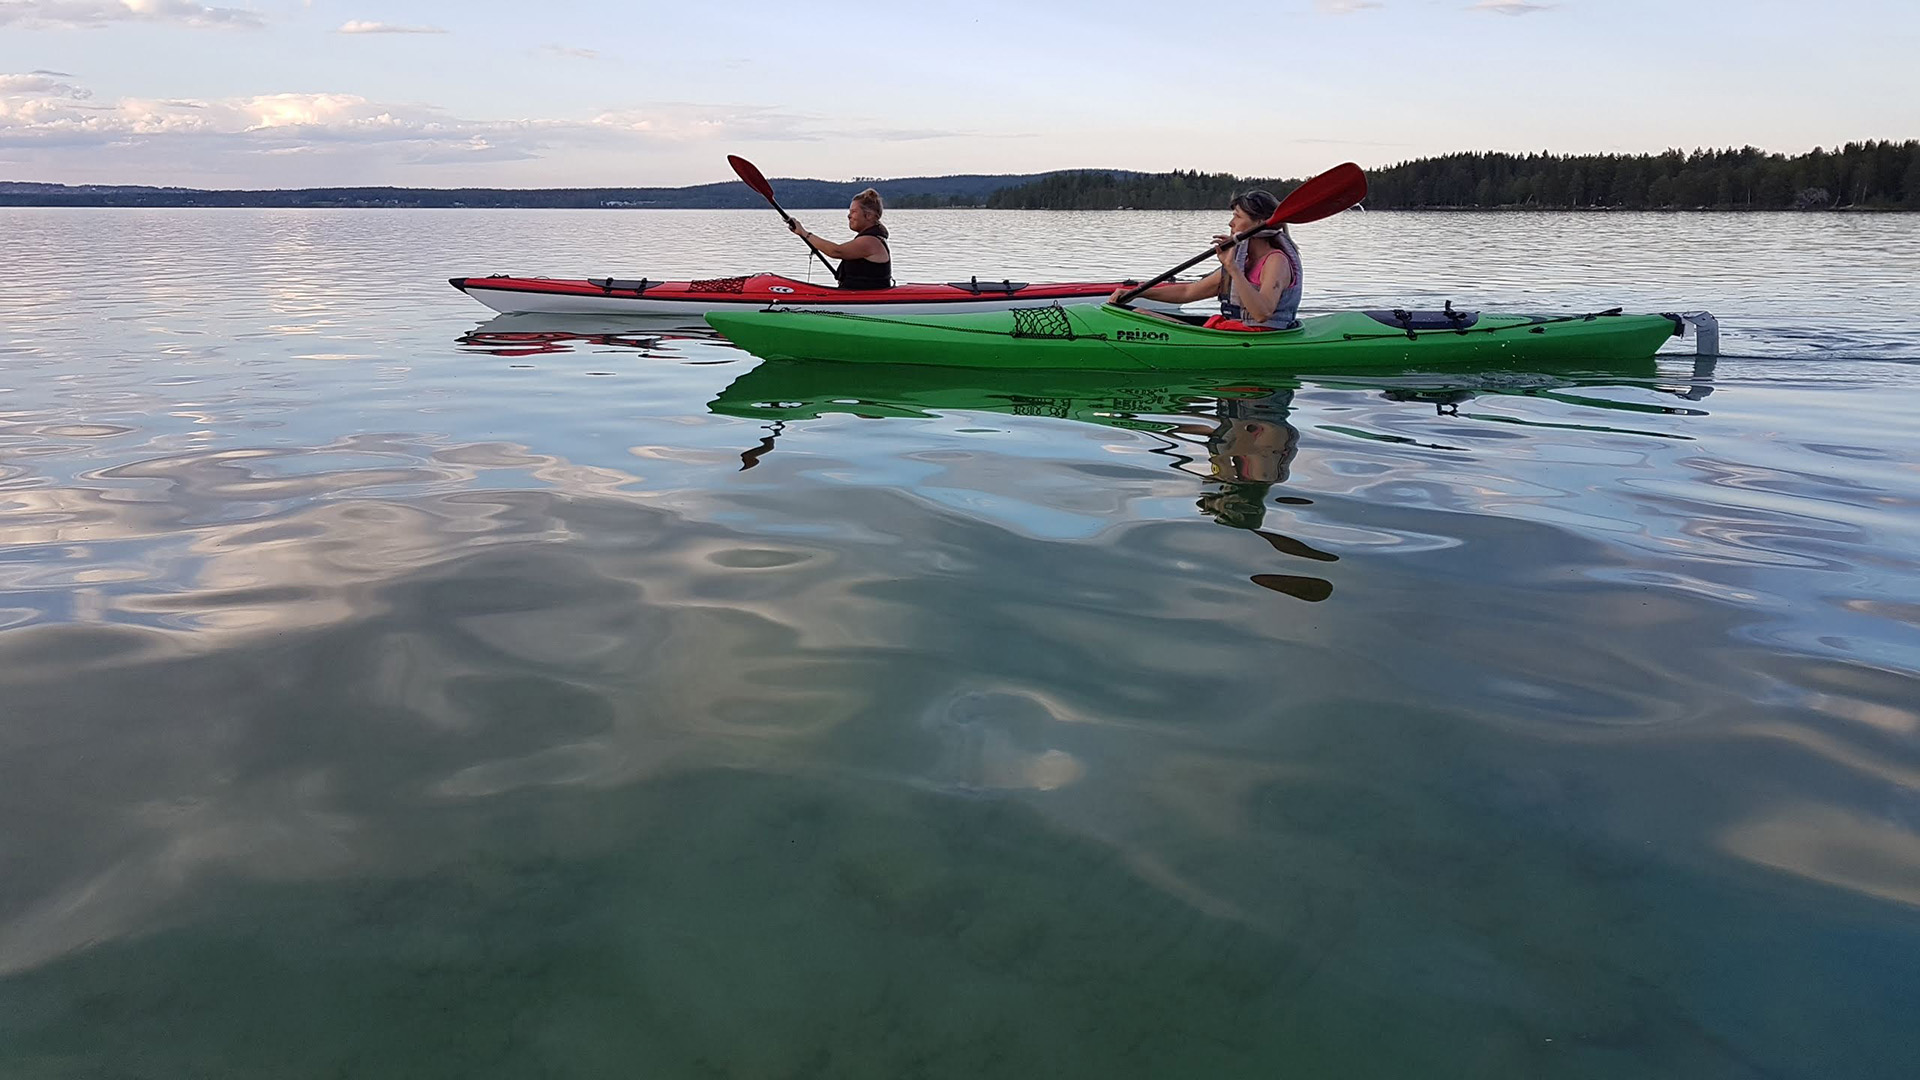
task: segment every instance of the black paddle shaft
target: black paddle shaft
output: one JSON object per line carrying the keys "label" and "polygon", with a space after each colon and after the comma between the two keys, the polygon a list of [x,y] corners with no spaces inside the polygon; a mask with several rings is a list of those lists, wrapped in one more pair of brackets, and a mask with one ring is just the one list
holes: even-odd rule
{"label": "black paddle shaft", "polygon": [[1124,308],[1152,287],[1169,280],[1186,270],[1252,237],[1260,232],[1274,228],[1272,224],[1263,222],[1232,237],[1229,243],[1212,246],[1205,252],[1131,289],[1113,303]]}
{"label": "black paddle shaft", "polygon": [[[824,254],[817,249],[810,240],[805,237],[800,237],[812,253],[817,258],[838,283],[840,277],[838,269],[828,262]],[[796,222],[778,203],[771,195],[766,195],[767,200],[776,211],[791,228]]]}

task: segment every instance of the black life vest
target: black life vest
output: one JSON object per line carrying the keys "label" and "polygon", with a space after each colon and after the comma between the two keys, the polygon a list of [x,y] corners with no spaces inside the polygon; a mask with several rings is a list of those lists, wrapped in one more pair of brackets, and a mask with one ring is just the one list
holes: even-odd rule
{"label": "black life vest", "polygon": [[[838,286],[843,289],[866,290],[886,289],[892,287],[891,262],[849,258],[841,261],[838,270]],[[873,227],[859,231],[858,236],[875,236],[891,255],[890,246],[887,242],[888,232],[883,224],[876,223]]]}

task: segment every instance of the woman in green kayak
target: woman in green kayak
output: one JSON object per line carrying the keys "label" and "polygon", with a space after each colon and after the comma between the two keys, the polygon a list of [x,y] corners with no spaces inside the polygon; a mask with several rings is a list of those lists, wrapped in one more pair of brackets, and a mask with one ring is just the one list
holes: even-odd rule
{"label": "woman in green kayak", "polygon": [[848,208],[848,228],[856,234],[849,242],[838,244],[817,237],[796,221],[790,222],[790,229],[814,248],[827,256],[842,260],[836,274],[840,288],[868,290],[890,288],[892,283],[888,230],[880,221],[883,211],[881,197],[876,190],[869,188],[854,196]]}
{"label": "woman in green kayak", "polygon": [[[1284,224],[1231,246],[1220,246],[1216,254],[1221,268],[1195,282],[1161,284],[1145,291],[1140,298],[1180,304],[1218,296],[1222,312],[1206,322],[1207,328],[1248,331],[1284,330],[1294,326],[1301,293],[1301,260]],[[1270,219],[1280,201],[1268,191],[1256,189],[1235,197],[1230,204],[1232,215],[1227,234],[1214,236],[1216,245],[1228,245],[1232,237]],[[1112,299],[1117,300],[1126,290],[1115,290]]]}

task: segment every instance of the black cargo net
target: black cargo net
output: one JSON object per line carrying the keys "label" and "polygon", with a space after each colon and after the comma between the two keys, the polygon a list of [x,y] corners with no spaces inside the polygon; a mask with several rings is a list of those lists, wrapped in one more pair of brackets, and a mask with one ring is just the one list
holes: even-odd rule
{"label": "black cargo net", "polygon": [[747,277],[737,277],[697,280],[690,281],[688,291],[694,293],[743,293]]}
{"label": "black cargo net", "polygon": [[1012,338],[1043,338],[1072,339],[1074,334],[1071,324],[1064,310],[1058,305],[1040,308],[1016,308],[1012,310],[1013,320]]}

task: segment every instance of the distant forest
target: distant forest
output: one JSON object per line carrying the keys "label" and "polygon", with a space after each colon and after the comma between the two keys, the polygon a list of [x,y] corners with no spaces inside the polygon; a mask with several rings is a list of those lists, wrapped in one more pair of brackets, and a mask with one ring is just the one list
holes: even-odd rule
{"label": "distant forest", "polygon": [[[511,189],[469,188],[338,187],[255,190],[219,190],[123,185],[70,185],[0,181],[0,206],[364,208],[700,208],[766,208],[764,199],[740,181],[730,181],[685,187]],[[783,205],[790,210],[845,207],[855,193],[870,186],[878,187],[889,205],[912,205],[917,198],[933,205],[979,205],[995,190],[1020,184],[1047,174],[969,174],[934,177],[911,177],[872,182],[777,179],[772,182]],[[1118,178],[1134,175],[1116,171]]]}
{"label": "distant forest", "polygon": [[[1657,155],[1587,155],[1459,153],[1369,171],[1368,209],[1724,209],[1729,210],[1920,209],[1920,140],[1861,142],[1790,157],[1753,148],[1664,152]],[[1218,209],[1247,188],[1266,187],[1281,195],[1299,181],[1183,171],[1125,176],[1098,171],[1058,173],[991,193],[983,204],[992,209]]]}
{"label": "distant forest", "polygon": [[[1859,142],[1791,157],[1750,148],[1642,155],[1588,155],[1461,153],[1411,161],[1369,172],[1368,209],[1537,209],[1920,210],[1920,140]],[[850,181],[774,179],[775,190],[788,210],[844,207],[854,193],[872,184],[892,208],[975,207],[1027,209],[1220,209],[1238,192],[1263,186],[1281,195],[1299,181],[1190,171],[1144,173],[1121,170],[1073,170],[1039,174],[985,174]],[[70,185],[0,181],[0,206],[614,208],[764,208],[765,202],[743,183],[732,181],[677,188],[463,189],[348,187],[272,190],[218,190],[108,185]]]}

